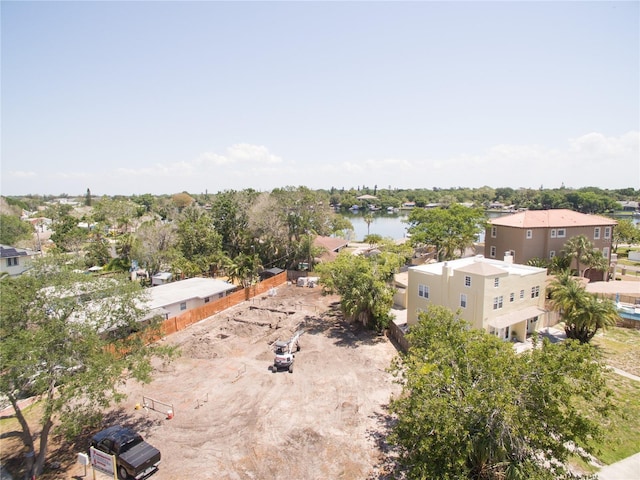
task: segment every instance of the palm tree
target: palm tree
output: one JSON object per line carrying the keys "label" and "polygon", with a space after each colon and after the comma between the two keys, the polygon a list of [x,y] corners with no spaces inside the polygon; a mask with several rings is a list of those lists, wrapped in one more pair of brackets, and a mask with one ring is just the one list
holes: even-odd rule
{"label": "palm tree", "polygon": [[370,233],[370,224],[373,223],[374,219],[373,215],[369,213],[368,213],[364,215],[363,219],[367,225],[367,235],[371,234]]}
{"label": "palm tree", "polygon": [[607,273],[609,269],[609,260],[603,255],[601,251],[597,250],[590,250],[585,256],[585,262],[587,266],[584,273],[586,275],[587,270],[591,269],[602,272],[605,272],[604,277],[605,280],[608,281],[608,277]]}
{"label": "palm tree", "polygon": [[595,295],[588,293],[580,282],[566,272],[555,279],[549,287],[552,309],[561,313],[565,326],[565,332],[568,338],[576,339],[582,343],[588,343],[599,330],[614,325],[619,317],[615,304],[609,299],[600,299]]}
{"label": "palm tree", "polygon": [[594,247],[585,235],[579,235],[569,239],[565,244],[563,250],[565,254],[571,258],[575,258],[577,263],[576,267],[578,276],[582,276],[581,264],[587,261],[587,256],[589,252],[593,251]]}

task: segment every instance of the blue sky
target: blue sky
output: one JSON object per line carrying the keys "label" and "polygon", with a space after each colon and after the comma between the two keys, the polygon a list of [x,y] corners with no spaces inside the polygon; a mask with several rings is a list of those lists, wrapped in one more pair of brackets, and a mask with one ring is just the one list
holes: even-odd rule
{"label": "blue sky", "polygon": [[261,190],[302,185],[312,188],[389,187],[406,188],[459,187],[566,187],[640,188],[640,2],[123,2],[1,2],[1,194],[83,194],[88,187],[96,195],[217,191],[250,188]]}

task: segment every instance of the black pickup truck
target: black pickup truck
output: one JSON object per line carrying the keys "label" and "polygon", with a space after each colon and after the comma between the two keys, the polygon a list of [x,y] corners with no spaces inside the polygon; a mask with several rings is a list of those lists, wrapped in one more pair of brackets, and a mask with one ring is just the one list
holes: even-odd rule
{"label": "black pickup truck", "polygon": [[99,432],[92,437],[90,446],[94,448],[110,455],[115,455],[116,459],[116,466],[118,475],[121,480],[136,479],[142,478],[157,470],[159,464],[161,460],[161,455],[160,451],[145,441],[139,434],[128,428],[117,425],[108,428]]}

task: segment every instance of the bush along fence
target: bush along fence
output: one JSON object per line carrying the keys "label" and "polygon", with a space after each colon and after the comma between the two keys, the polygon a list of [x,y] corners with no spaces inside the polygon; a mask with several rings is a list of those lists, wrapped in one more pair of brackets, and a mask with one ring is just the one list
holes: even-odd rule
{"label": "bush along fence", "polygon": [[165,336],[181,331],[189,326],[202,320],[264,293],[287,282],[287,273],[283,272],[279,274],[255,284],[237,291],[229,295],[201,306],[189,310],[177,316],[165,320],[161,325],[161,334]]}

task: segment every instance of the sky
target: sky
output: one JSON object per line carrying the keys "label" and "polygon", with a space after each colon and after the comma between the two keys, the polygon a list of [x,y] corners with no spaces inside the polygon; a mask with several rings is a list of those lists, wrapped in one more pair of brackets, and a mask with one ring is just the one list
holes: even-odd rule
{"label": "sky", "polygon": [[0,6],[1,75],[0,96],[0,194],[83,195],[88,188],[95,195],[171,194],[184,191],[195,194],[250,188],[262,191],[301,185],[312,189],[469,187],[554,188],[562,187],[640,188],[640,2],[565,2],[293,1],[289,2],[139,1],[1,1]]}

